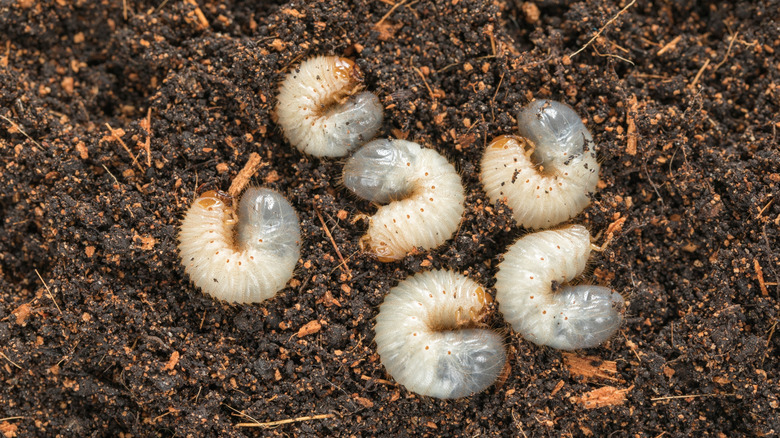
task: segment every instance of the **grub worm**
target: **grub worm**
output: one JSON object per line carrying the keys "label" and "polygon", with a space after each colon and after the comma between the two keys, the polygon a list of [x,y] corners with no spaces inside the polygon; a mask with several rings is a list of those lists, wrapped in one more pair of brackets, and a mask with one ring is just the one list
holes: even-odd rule
{"label": "grub worm", "polygon": [[618,330],[623,317],[624,301],[621,295],[605,287],[590,285],[571,286],[566,284],[579,276],[586,266],[591,250],[590,234],[583,226],[573,225],[564,228],[533,233],[521,238],[509,248],[496,276],[496,300],[506,321],[525,338],[535,343],[565,350],[596,347],[611,337]]}
{"label": "grub worm", "polygon": [[379,203],[390,203],[383,206],[371,217],[368,232],[360,239],[360,246],[381,261],[387,262],[400,259],[416,248],[433,249],[452,237],[457,228],[464,210],[464,191],[460,178],[453,165],[435,150],[423,148],[419,145],[410,141],[379,139],[366,144],[349,158],[344,167],[344,184],[358,196]]}
{"label": "grub worm", "polygon": [[572,108],[562,103],[546,100],[536,100],[520,111],[518,118],[520,136],[499,136],[490,143],[485,151],[481,166],[482,182],[490,200],[495,203],[504,198],[512,210],[515,220],[524,227],[534,229],[554,226],[580,213],[590,202],[590,195],[595,192],[599,176],[599,167],[592,137],[580,118]]}
{"label": "grub worm", "polygon": [[182,223],[179,235],[179,249],[182,263],[192,282],[204,292],[217,299],[239,303],[254,303],[273,297],[289,280],[300,255],[300,225],[296,213],[290,203],[280,194],[267,188],[250,188],[242,195],[237,211],[226,196],[213,191],[205,192],[193,202]]}
{"label": "grub worm", "polygon": [[505,366],[506,356],[502,337],[494,331],[477,326],[485,311],[485,305],[492,300],[482,287],[469,278],[451,271],[440,270],[423,272],[406,279],[391,289],[380,308],[375,329],[377,349],[382,363],[393,378],[412,392],[438,398],[455,398],[467,396],[483,390],[495,382]]}
{"label": "grub worm", "polygon": [[370,92],[362,92],[362,74],[356,64],[350,59],[333,56],[317,56],[306,61],[289,73],[280,88],[276,111],[278,122],[290,144],[307,154],[322,157],[338,157],[347,155],[350,151],[372,139],[382,124],[383,108],[376,95]]}

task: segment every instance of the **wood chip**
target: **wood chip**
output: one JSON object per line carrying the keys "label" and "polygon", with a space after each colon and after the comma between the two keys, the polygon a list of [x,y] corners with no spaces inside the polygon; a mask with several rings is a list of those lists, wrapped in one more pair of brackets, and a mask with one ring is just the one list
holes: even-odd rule
{"label": "wood chip", "polygon": [[617,377],[616,361],[604,361],[596,357],[588,356],[579,356],[573,353],[563,353],[564,363],[572,376],[579,377],[586,379],[606,379],[614,381],[619,381]]}
{"label": "wood chip", "polygon": [[32,308],[29,303],[25,303],[15,309],[12,313],[16,318],[16,322],[18,325],[25,326],[26,324],[26,320],[32,312]]}
{"label": "wood chip", "polygon": [[767,297],[769,294],[764,278],[762,269],[757,259],[754,259],[754,268],[756,272],[757,276],[757,280],[758,280],[762,295]]}
{"label": "wood chip", "polygon": [[280,52],[286,49],[286,45],[282,40],[277,38],[272,41],[270,45],[273,49],[279,52]]}
{"label": "wood chip", "polygon": [[370,400],[366,398],[358,396],[355,394],[353,397],[359,404],[366,408],[372,408],[375,404]]}
{"label": "wood chip", "polygon": [[88,153],[88,149],[87,149],[85,144],[83,141],[79,141],[76,145],[76,149],[79,154],[80,158],[85,160],[89,157]]}
{"label": "wood chip", "polygon": [[147,117],[141,120],[140,125],[146,132],[146,138],[143,143],[139,142],[138,145],[144,149],[146,153],[146,157],[147,167],[151,167],[151,148],[150,144],[151,134],[151,114],[152,108],[150,107],[147,111]]}
{"label": "wood chip", "polygon": [[541,14],[539,9],[535,3],[531,2],[525,2],[520,6],[524,16],[524,20],[529,24],[534,24],[538,22]]}
{"label": "wood chip", "polygon": [[7,422],[2,422],[0,425],[0,431],[4,436],[6,438],[13,438],[17,436],[18,427],[15,423]]}
{"label": "wood chip", "polygon": [[565,384],[563,380],[560,380],[556,385],[552,392],[550,393],[550,397],[554,397],[564,386]]}
{"label": "wood chip", "polygon": [[301,338],[305,336],[319,332],[321,329],[321,324],[317,320],[313,320],[301,327],[297,333],[297,337]]}
{"label": "wood chip", "polygon": [[573,397],[574,401],[581,404],[587,409],[593,409],[608,406],[614,406],[624,404],[626,400],[625,394],[633,388],[633,386],[626,389],[620,389],[610,386],[606,386],[586,393],[579,397]]}
{"label": "wood chip", "polygon": [[244,167],[232,182],[230,187],[228,190],[228,194],[232,197],[236,198],[244,189],[248,184],[251,178],[257,171],[259,169],[265,165],[258,153],[252,153]]}
{"label": "wood chip", "polygon": [[180,358],[180,353],[176,351],[174,351],[171,355],[169,359],[169,360],[164,367],[164,370],[173,370],[177,364]]}
{"label": "wood chip", "polygon": [[284,8],[280,11],[284,14],[292,16],[296,18],[304,18],[305,14],[297,10],[289,8]]}
{"label": "wood chip", "polygon": [[139,244],[139,248],[143,250],[152,250],[157,242],[157,240],[152,236],[148,235],[142,236],[136,234],[133,239],[135,243]]}
{"label": "wood chip", "polygon": [[629,106],[627,114],[627,138],[628,136],[626,151],[629,155],[636,155],[637,151],[637,138],[635,116],[638,104],[636,96],[632,95],[631,99],[629,99]]}

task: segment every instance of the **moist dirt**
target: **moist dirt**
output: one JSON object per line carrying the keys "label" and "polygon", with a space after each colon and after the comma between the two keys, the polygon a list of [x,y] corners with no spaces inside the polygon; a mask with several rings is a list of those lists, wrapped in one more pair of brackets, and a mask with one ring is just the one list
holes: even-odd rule
{"label": "moist dirt", "polygon": [[[109,1],[42,1],[0,1],[0,431],[6,436],[88,436],[776,436],[780,431],[779,239],[780,199],[780,33],[777,1],[729,2],[404,1],[277,3],[233,0]],[[551,98],[571,104],[582,116],[597,142],[602,169],[599,190],[590,206],[576,218],[609,246],[594,255],[585,280],[620,290],[630,304],[620,333],[602,347],[569,354],[533,345],[510,331],[496,311],[485,322],[505,334],[511,365],[499,383],[472,397],[449,402],[418,396],[397,385],[379,363],[372,327],[385,293],[400,280],[421,270],[449,267],[485,285],[492,295],[496,267],[508,245],[526,232],[516,226],[506,205],[491,206],[479,182],[479,162],[484,146],[498,135],[516,133],[516,112],[534,98]],[[307,57],[321,53],[354,58],[386,109],[380,136],[409,139],[436,149],[457,165],[467,191],[466,212],[456,236],[440,248],[385,265],[361,253],[357,242],[368,226],[359,216],[377,208],[350,195],[339,182],[343,160],[308,158],[289,146],[274,121],[275,94],[286,72]],[[177,227],[192,198],[205,189],[226,190],[255,151],[265,163],[251,181],[283,192],[301,215],[303,241],[301,260],[289,285],[274,298],[256,305],[227,305],[203,295],[189,283],[177,256]]]}

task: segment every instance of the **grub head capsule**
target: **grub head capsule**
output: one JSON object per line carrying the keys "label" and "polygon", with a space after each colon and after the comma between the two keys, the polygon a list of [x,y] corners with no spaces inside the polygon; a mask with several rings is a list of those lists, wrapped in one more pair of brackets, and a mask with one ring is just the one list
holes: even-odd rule
{"label": "grub head capsule", "polygon": [[540,99],[532,102],[521,110],[518,115],[518,128],[521,136],[533,142],[536,148],[531,158],[538,164],[552,163],[559,164],[579,155],[592,148],[593,142],[592,136],[583,123],[580,117],[570,106],[556,101]]}

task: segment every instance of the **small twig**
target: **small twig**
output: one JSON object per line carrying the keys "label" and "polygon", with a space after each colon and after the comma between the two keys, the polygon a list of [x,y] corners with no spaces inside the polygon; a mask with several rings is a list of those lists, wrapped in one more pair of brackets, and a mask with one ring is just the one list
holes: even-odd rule
{"label": "small twig", "polygon": [[350,281],[353,277],[351,271],[341,253],[321,214],[319,209],[314,209],[320,221],[327,236],[331,242],[341,263],[340,266],[344,266],[342,270],[348,275]]}
{"label": "small twig", "polygon": [[262,167],[267,164],[262,161],[261,156],[257,153],[253,152],[242,170],[240,171],[231,184],[230,188],[228,190],[228,194],[232,197],[237,197],[244,189],[249,182],[252,176]]}
{"label": "small twig", "polygon": [[665,206],[664,200],[659,191],[658,188],[651,178],[645,161],[644,163],[643,161],[643,169],[645,172],[648,182],[650,183],[658,197],[659,201],[661,202],[662,206]]}
{"label": "small twig", "polygon": [[202,330],[205,320],[207,311],[205,309],[204,311],[201,322],[199,326],[199,330]]}
{"label": "small twig", "polygon": [[636,64],[632,61],[628,59],[618,55],[612,54],[608,54],[610,53],[604,54],[600,53],[596,47],[594,47],[594,51],[598,56],[603,57],[613,57],[629,63],[634,66]]}
{"label": "small twig", "polygon": [[[491,102],[495,102],[495,98],[496,98],[502,84],[505,74],[505,72],[502,72],[499,82],[496,88],[496,93],[495,91],[493,98],[492,96]],[[491,107],[493,106],[492,104]]]}
{"label": "small twig", "polygon": [[[361,253],[360,251],[356,251],[351,255],[345,258],[343,261],[348,262],[357,255]],[[333,274],[334,271],[338,269],[343,269],[343,267],[341,263],[337,266],[337,267],[331,270],[328,274],[329,276]],[[355,277],[353,277],[352,280],[355,280]]]}
{"label": "small twig", "polygon": [[149,106],[146,119],[141,121],[141,127],[145,130],[147,135],[145,141],[143,145],[146,152],[147,158],[147,167],[151,167],[151,150],[150,146],[151,130],[151,116],[152,108]]}
{"label": "small twig", "polygon": [[290,68],[291,64],[292,65],[302,58],[307,55],[307,52],[302,52],[285,65],[283,69],[277,70],[277,73],[287,72]]}
{"label": "small twig", "polygon": [[155,7],[154,7],[147,13],[150,15],[154,13],[155,11],[160,10],[167,4],[169,0],[163,0],[163,1],[159,6]]}
{"label": "small twig", "polygon": [[624,333],[621,333],[629,346],[630,349],[640,363],[642,363],[642,361],[641,357],[636,349],[636,348],[635,344],[631,343],[629,343],[629,341],[627,337]]}
{"label": "small twig", "polygon": [[758,282],[763,296],[768,296],[769,294],[768,290],[766,286],[764,278],[763,271],[758,261],[758,259],[754,259],[754,268],[756,272]]}
{"label": "small twig", "polygon": [[656,56],[659,56],[665,53],[670,50],[674,49],[681,38],[681,35],[679,35],[673,39],[668,43],[661,48],[656,54]]}
{"label": "small twig", "polygon": [[766,345],[767,351],[766,349],[765,353],[762,358],[761,365],[763,368],[764,361],[768,355],[769,353],[769,346],[771,342],[771,340],[775,332],[776,328],[778,324],[777,320],[772,326],[769,332]]}
{"label": "small twig", "polygon": [[107,122],[106,125],[110,132],[112,137],[125,149],[132,159],[134,164],[142,171],[140,172],[144,172],[144,170],[132,152],[118,134],[116,130],[114,130]]}
{"label": "small twig", "polygon": [[432,99],[432,100],[436,101],[436,97],[429,86],[421,70],[416,67],[417,66],[412,66],[413,68],[418,74],[421,78]]}
{"label": "small twig", "polygon": [[56,307],[60,314],[62,314],[62,312],[56,301],[53,296],[49,287],[43,279],[37,269],[35,269],[35,272],[43,284],[49,295],[49,296],[54,303]]}
{"label": "small twig", "polygon": [[740,32],[736,32],[732,37],[728,47],[725,55],[723,59],[720,63],[715,66],[714,71],[716,71],[727,61],[731,51],[734,43],[739,33]]}
{"label": "small twig", "polygon": [[401,0],[401,1],[393,5],[393,6],[378,22],[374,25],[375,27],[379,26],[398,8],[403,5],[406,1],[407,0]]}
{"label": "small twig", "polygon": [[637,129],[635,119],[635,115],[637,111],[638,102],[635,94],[628,101],[629,106],[626,117],[627,121],[627,129],[626,133],[627,137],[627,141],[626,152],[630,155],[636,155],[637,151]]}
{"label": "small twig", "polygon": [[399,385],[394,382],[379,378],[375,378],[365,375],[361,375],[361,379],[364,380],[379,383],[390,386],[397,386]]}
{"label": "small twig", "polygon": [[27,418],[28,417],[20,416],[13,416],[15,417],[10,417],[0,418],[0,421],[8,421]]}
{"label": "small twig", "polygon": [[306,416],[289,419],[273,421],[269,422],[261,423],[260,422],[254,423],[240,423],[236,424],[236,427],[253,427],[268,428],[276,426],[298,422],[326,419],[335,417],[335,414],[319,414],[321,415]]}
{"label": "small twig", "polygon": [[774,198],[771,198],[768,203],[761,209],[756,217],[756,218],[760,218],[763,214],[766,209],[774,202]]}
{"label": "small twig", "polygon": [[253,417],[249,415],[244,412],[232,407],[232,406],[222,403],[222,405],[228,408],[234,412],[235,412],[234,416],[235,415],[247,418],[253,421],[255,423],[249,423],[251,424],[258,423],[260,422]]}
{"label": "small twig", "polygon": [[30,140],[40,148],[42,148],[42,146],[35,140],[22,129],[21,126],[6,117],[2,115],[0,115],[0,117],[12,125],[13,128],[17,130],[27,138]]}
{"label": "small twig", "polygon": [[199,386],[198,392],[194,398],[194,403],[197,404],[198,399],[201,393],[202,387],[203,386]]}
{"label": "small twig", "polygon": [[157,421],[158,420],[162,418],[175,412],[177,411],[172,411],[170,410],[166,412],[160,415],[159,415],[151,420],[153,422],[151,423],[156,423]]}
{"label": "small twig", "polygon": [[585,45],[575,52],[568,56],[571,58],[581,52],[600,36],[603,31],[613,22],[624,12],[636,2],[636,0],[632,0],[629,4],[622,9],[613,17],[601,28],[597,32]]}
{"label": "small twig", "polygon": [[710,397],[717,396],[733,396],[737,393],[728,393],[726,394],[692,394],[688,395],[670,396],[651,398],[650,401],[654,402],[658,401],[662,401],[675,399],[692,398]]}
{"label": "small twig", "polygon": [[627,216],[623,216],[610,223],[606,231],[606,237],[604,243],[600,246],[591,243],[591,249],[597,252],[601,252],[605,251],[613,239],[615,234],[621,232],[624,224],[627,220]]}
{"label": "small twig", "polygon": [[705,70],[709,65],[711,61],[710,59],[707,59],[704,64],[697,73],[693,80],[689,86],[691,88],[693,88],[699,80],[703,74]]}
{"label": "small twig", "polygon": [[119,181],[118,180],[110,171],[105,165],[106,164],[102,164],[102,165],[109,175],[114,179],[116,184],[119,185]]}
{"label": "small twig", "polygon": [[497,55],[496,55],[490,54],[492,55],[487,55],[475,58],[478,62],[479,61],[487,59],[492,59],[497,57]]}
{"label": "small twig", "polygon": [[1,356],[13,365],[19,369],[24,369],[9,358],[9,357],[4,354],[5,353],[0,352],[0,356]]}
{"label": "small twig", "polygon": [[669,82],[673,79],[667,76],[650,74],[632,72],[632,75],[636,77],[643,78],[655,79],[659,79],[665,82]]}
{"label": "small twig", "polygon": [[461,61],[462,62],[457,62],[449,64],[441,69],[437,71],[435,71],[435,73],[440,74],[444,72],[445,72],[451,68],[461,64],[463,62]]}
{"label": "small twig", "polygon": [[492,25],[491,24],[488,28],[488,35],[490,40],[491,46],[492,56],[495,57],[497,56],[496,46],[495,37],[493,31]]}

